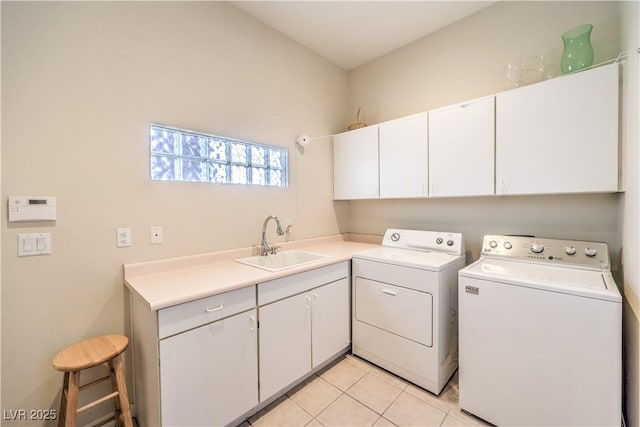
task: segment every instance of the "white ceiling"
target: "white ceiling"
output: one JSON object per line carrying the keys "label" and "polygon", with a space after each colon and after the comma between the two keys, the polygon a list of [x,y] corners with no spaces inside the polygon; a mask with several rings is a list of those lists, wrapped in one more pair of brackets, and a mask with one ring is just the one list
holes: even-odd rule
{"label": "white ceiling", "polygon": [[355,68],[478,11],[496,2],[494,1],[477,1],[448,0],[444,1],[234,1],[233,4],[247,13],[324,57],[341,68],[348,70]]}

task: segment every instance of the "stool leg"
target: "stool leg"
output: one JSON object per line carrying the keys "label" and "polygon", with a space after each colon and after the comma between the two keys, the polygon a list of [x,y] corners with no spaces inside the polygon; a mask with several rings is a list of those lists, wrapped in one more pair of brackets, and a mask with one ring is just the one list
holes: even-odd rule
{"label": "stool leg", "polygon": [[67,397],[68,390],[69,384],[69,372],[64,372],[64,376],[63,385],[62,389],[61,394],[60,408],[58,416],[58,427],[63,427],[66,419]]}
{"label": "stool leg", "polygon": [[[112,400],[114,409],[115,419],[115,427],[122,427],[121,411],[120,400],[118,396]],[[118,387],[117,382],[113,360],[109,360],[107,363],[107,367],[108,367],[111,386],[112,391],[118,391]]]}
{"label": "stool leg", "polygon": [[67,393],[66,400],[64,422],[64,427],[76,427],[76,423],[78,403],[80,376],[80,371],[73,371],[66,373],[65,378],[66,387],[65,389]]}
{"label": "stool leg", "polygon": [[111,363],[113,364],[115,375],[116,384],[119,392],[118,396],[123,422],[125,427],[133,427],[132,417],[129,405],[129,400],[126,386],[126,382],[121,355],[119,355],[112,359]]}

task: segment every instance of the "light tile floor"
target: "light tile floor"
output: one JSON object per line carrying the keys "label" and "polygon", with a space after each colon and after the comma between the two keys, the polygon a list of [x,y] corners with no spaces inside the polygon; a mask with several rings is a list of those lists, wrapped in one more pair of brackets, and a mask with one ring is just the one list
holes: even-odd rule
{"label": "light tile floor", "polygon": [[457,372],[438,397],[408,382],[353,355],[347,355],[312,377],[245,422],[242,426],[352,426],[490,426],[481,420],[461,411],[458,402],[458,385]]}

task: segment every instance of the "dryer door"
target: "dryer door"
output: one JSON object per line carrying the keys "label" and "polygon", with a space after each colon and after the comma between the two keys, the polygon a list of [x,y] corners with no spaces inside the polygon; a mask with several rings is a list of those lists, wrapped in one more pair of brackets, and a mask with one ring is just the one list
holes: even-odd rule
{"label": "dryer door", "polygon": [[355,316],[357,320],[386,331],[429,347],[433,346],[433,296],[429,293],[417,291],[356,276],[355,283]]}

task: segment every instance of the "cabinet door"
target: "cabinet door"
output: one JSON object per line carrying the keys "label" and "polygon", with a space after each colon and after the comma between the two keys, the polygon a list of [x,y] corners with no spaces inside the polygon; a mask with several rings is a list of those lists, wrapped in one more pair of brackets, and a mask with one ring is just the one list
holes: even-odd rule
{"label": "cabinet door", "polygon": [[429,112],[429,167],[430,197],[494,195],[494,96],[456,105],[442,109]]}
{"label": "cabinet door", "polygon": [[426,197],[428,193],[428,186],[427,115],[422,115],[405,118],[379,124],[380,168],[380,198],[403,198]]}
{"label": "cabinet door", "polygon": [[378,198],[379,192],[378,165],[378,126],[375,125],[336,135],[333,139],[334,155],[334,199],[338,200],[347,199],[363,199]]}
{"label": "cabinet door", "polygon": [[602,192],[618,191],[618,63],[583,71],[496,95],[496,194],[524,194]]}
{"label": "cabinet door", "polygon": [[350,294],[349,279],[345,278],[323,286],[311,291],[312,305],[312,367],[316,367],[340,351],[349,346],[350,340]]}
{"label": "cabinet door", "polygon": [[259,339],[260,343],[260,400],[263,401],[309,372],[311,368],[311,293],[304,293],[287,298],[265,306],[259,307],[260,329]]}
{"label": "cabinet door", "polygon": [[257,339],[256,309],[248,311],[159,341],[162,426],[206,425],[225,425],[258,404]]}

